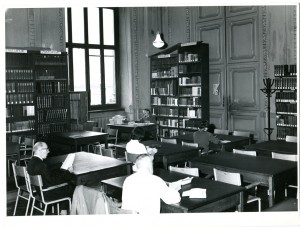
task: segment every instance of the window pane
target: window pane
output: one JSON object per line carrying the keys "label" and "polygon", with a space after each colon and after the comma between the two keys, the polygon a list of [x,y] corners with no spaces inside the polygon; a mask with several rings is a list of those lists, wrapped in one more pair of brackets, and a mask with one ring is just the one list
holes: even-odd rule
{"label": "window pane", "polygon": [[68,8],[65,8],[65,41],[68,42],[68,15],[67,10],[68,12]]}
{"label": "window pane", "polygon": [[115,51],[113,50],[104,50],[105,78],[105,88],[106,104],[115,104],[116,102],[116,85],[115,66]]}
{"label": "window pane", "polygon": [[103,32],[104,44],[107,45],[114,45],[114,11],[110,9],[103,9]]}
{"label": "window pane", "polygon": [[84,43],[84,19],[83,8],[72,8],[72,42],[75,43]]}
{"label": "window pane", "polygon": [[99,8],[88,8],[88,31],[89,43],[92,44],[100,44],[100,40],[99,25]]}
{"label": "window pane", "polygon": [[90,83],[91,105],[100,105],[101,103],[101,72],[100,67],[101,69],[100,62],[100,58],[101,58],[99,49],[90,49],[89,52],[90,72]]}
{"label": "window pane", "polygon": [[85,74],[86,76],[85,69],[85,53],[84,49],[73,49],[73,67],[74,85],[74,91],[86,91],[86,79]]}

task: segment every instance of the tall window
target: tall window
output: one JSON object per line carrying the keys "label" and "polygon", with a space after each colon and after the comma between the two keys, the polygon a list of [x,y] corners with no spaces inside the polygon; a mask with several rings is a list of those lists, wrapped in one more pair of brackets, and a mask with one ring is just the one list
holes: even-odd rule
{"label": "tall window", "polygon": [[111,108],[116,108],[120,106],[119,90],[120,91],[118,72],[118,34],[118,14],[116,9],[106,8],[66,8],[66,27],[67,50],[69,54],[69,64],[70,86],[72,91],[87,91],[89,95],[89,110],[95,110]]}

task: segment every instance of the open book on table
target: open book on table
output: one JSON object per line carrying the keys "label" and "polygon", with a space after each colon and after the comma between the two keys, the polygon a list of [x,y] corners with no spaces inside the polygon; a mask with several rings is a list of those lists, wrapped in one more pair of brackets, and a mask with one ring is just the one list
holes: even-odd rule
{"label": "open book on table", "polygon": [[75,157],[75,153],[70,153],[65,160],[62,165],[61,168],[62,169],[68,170],[73,164]]}

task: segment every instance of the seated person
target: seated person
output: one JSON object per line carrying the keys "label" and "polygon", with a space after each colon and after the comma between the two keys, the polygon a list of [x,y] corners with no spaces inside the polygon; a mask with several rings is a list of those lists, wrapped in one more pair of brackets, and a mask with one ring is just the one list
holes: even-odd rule
{"label": "seated person", "polygon": [[156,148],[152,148],[144,147],[146,146],[139,142],[144,139],[145,135],[145,131],[142,127],[136,126],[132,131],[131,135],[131,139],[126,145],[126,150],[128,153],[135,154],[147,154],[154,155],[157,151],[157,149]]}
{"label": "seated person", "polygon": [[150,114],[150,110],[148,109],[143,109],[143,116],[140,120],[139,122],[144,123],[156,123],[156,121],[155,117]]}
{"label": "seated person", "polygon": [[[193,141],[199,145],[199,147],[203,148],[202,153],[207,153],[209,149],[209,143],[219,144],[220,143],[219,139],[215,137],[212,133],[208,131],[209,126],[207,121],[205,121],[200,124],[199,130],[193,133]],[[210,125],[211,128],[214,126]]]}
{"label": "seated person", "polygon": [[[41,175],[43,183],[43,188],[45,188],[56,185],[64,183],[70,183],[74,180],[74,176],[72,173],[74,168],[70,167],[68,170],[56,169],[52,169],[43,162],[47,157],[50,152],[48,147],[45,142],[37,142],[33,147],[33,152],[34,154],[29,162],[27,166],[27,170],[28,174],[33,176],[36,175]],[[43,193],[46,197],[48,193],[51,194],[56,194],[60,196],[67,196],[72,198],[73,193],[75,188],[75,184],[68,184],[68,185]],[[61,207],[63,209],[62,213],[67,212],[65,211],[67,204],[63,203]]]}
{"label": "seated person", "polygon": [[143,154],[138,156],[136,160],[136,164],[137,172],[133,174],[126,178],[123,185],[122,200],[122,209],[132,210],[136,211],[141,214],[159,214],[160,210],[161,198],[166,204],[171,204],[180,202],[181,198],[179,193],[175,189],[169,188],[166,184],[160,177],[153,175],[153,164],[152,159],[148,154]]}

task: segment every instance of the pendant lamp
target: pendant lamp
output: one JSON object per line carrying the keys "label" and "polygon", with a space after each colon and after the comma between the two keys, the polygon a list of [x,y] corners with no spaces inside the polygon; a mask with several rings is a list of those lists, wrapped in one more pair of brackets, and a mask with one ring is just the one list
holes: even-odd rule
{"label": "pendant lamp", "polygon": [[165,44],[166,43],[162,40],[161,35],[158,30],[156,36],[156,37],[154,41],[153,42],[153,46],[157,48],[162,48]]}

